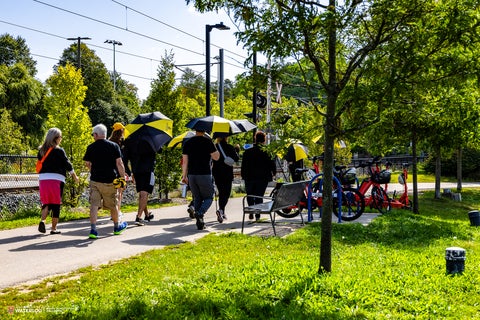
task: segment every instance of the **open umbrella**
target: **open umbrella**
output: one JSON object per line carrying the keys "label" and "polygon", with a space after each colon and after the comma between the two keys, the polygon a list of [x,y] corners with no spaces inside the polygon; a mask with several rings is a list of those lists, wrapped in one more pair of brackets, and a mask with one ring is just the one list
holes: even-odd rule
{"label": "open umbrella", "polygon": [[192,129],[212,133],[219,133],[234,134],[242,132],[240,128],[232,121],[218,116],[207,116],[205,117],[195,118],[189,121],[186,125],[186,127]]}
{"label": "open umbrella", "polygon": [[173,121],[158,111],[150,113],[140,114],[131,122],[125,126],[125,142],[130,145],[134,145],[143,140],[147,141],[155,152],[157,152],[167,143],[171,140],[172,134]]}
{"label": "open umbrella", "polygon": [[[187,131],[175,137],[166,145],[171,148],[180,147],[182,147],[184,143],[194,136],[196,135],[195,131]],[[205,133],[204,135],[208,137],[210,137],[209,135]]]}
{"label": "open umbrella", "polygon": [[301,143],[293,143],[288,147],[286,157],[285,155],[285,160],[289,161],[290,162],[295,162],[308,158],[308,150],[306,146]]}
{"label": "open umbrella", "polygon": [[228,133],[222,132],[214,132],[213,134],[213,138],[229,136],[236,134],[243,133],[250,131],[258,127],[255,124],[251,122],[247,119],[238,119],[234,120],[230,120],[241,130],[237,132],[232,132],[232,130],[231,129]]}

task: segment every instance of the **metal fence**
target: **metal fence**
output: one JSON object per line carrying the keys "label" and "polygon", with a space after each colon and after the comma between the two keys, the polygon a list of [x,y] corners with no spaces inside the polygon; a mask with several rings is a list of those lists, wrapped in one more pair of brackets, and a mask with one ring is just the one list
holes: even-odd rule
{"label": "metal fence", "polygon": [[37,158],[36,156],[22,155],[14,155],[0,154],[0,192],[25,189],[33,189],[38,188],[38,175],[35,170]]}

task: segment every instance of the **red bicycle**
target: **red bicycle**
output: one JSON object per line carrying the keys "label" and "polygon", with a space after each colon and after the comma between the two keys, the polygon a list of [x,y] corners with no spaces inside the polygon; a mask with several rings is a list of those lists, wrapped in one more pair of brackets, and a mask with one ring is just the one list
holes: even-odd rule
{"label": "red bicycle", "polygon": [[404,186],[404,190],[399,199],[397,201],[396,196],[396,191],[394,191],[392,203],[392,207],[399,208],[411,210],[412,208],[412,204],[408,196],[408,185],[407,187],[408,171],[409,163],[402,163],[402,172],[399,174],[398,179],[398,183]]}
{"label": "red bicycle", "polygon": [[[378,156],[371,161],[361,165],[358,167],[367,168],[369,176],[363,180],[357,190],[365,197],[365,205],[373,209],[377,209],[380,213],[385,213],[390,211],[392,207],[391,202],[391,198],[389,198],[386,191],[382,186],[382,184],[387,185],[391,179],[391,171],[388,169],[381,169],[381,158]],[[367,193],[370,189],[370,192],[367,196]]]}

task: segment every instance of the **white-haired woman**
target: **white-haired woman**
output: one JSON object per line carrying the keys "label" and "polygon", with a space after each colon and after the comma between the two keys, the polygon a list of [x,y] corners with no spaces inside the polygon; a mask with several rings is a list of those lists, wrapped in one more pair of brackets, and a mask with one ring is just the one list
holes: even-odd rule
{"label": "white-haired woman", "polygon": [[63,148],[59,147],[62,137],[62,133],[60,129],[56,128],[52,128],[47,131],[43,144],[40,147],[37,157],[39,160],[44,159],[39,175],[39,184],[41,207],[41,220],[38,228],[39,232],[46,233],[45,221],[49,212],[51,212],[52,218],[52,225],[50,234],[60,234],[57,228],[60,212],[60,207],[62,203],[62,196],[67,172],[71,175],[76,182],[78,182],[78,177],[75,173],[73,167],[66,154]]}

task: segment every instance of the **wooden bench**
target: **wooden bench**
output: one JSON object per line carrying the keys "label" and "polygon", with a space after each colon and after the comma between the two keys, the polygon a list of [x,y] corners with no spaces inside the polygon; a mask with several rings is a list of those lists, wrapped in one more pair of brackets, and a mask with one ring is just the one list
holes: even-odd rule
{"label": "wooden bench", "polygon": [[[274,233],[276,236],[275,223],[276,212],[283,209],[296,205],[304,196],[307,181],[297,181],[299,182],[285,183],[281,185],[275,197],[246,195],[243,199],[243,207],[242,232],[243,234],[245,219],[245,215],[250,214],[269,214]],[[248,197],[256,198],[260,198],[268,201],[250,206],[246,205]]]}

